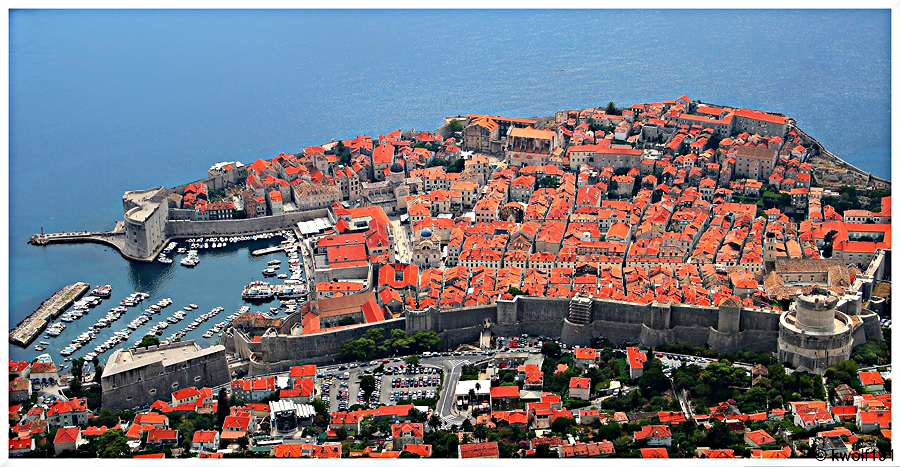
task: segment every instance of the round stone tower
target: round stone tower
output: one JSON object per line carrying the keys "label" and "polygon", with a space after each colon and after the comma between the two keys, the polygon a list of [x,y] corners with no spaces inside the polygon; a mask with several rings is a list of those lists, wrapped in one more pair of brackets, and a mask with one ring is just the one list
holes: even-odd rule
{"label": "round stone tower", "polygon": [[816,288],[808,295],[800,295],[791,310],[783,314],[780,319],[778,345],[779,361],[800,370],[805,370],[820,374],[840,361],[849,359],[852,349],[852,333],[853,323],[850,317],[836,310],[839,299],[826,290]]}

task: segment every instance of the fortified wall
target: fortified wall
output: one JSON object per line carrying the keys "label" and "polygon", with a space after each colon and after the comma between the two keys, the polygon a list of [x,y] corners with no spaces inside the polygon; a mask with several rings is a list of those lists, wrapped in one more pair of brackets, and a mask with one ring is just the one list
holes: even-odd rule
{"label": "fortified wall", "polygon": [[[434,331],[438,333],[443,348],[451,348],[462,344],[476,342],[487,324],[494,335],[513,336],[525,333],[559,339],[566,344],[588,346],[594,338],[606,338],[615,344],[640,344],[649,348],[672,342],[686,342],[724,352],[747,350],[774,352],[779,350],[779,324],[783,313],[744,309],[738,301],[727,300],[717,307],[664,303],[637,304],[581,297],[572,300],[566,299],[519,296],[511,300],[498,300],[494,305],[469,307],[441,311],[433,308],[422,311],[410,311],[404,318],[309,335],[300,334],[299,314],[294,315],[277,330],[272,329],[254,342],[246,335],[236,330],[222,338],[228,350],[251,360],[249,374],[261,374],[287,370],[290,366],[308,363],[326,364],[338,361],[340,344],[349,339],[358,339],[370,328],[404,329],[411,334],[418,331]],[[853,300],[842,300],[848,317],[848,330],[852,335],[852,345],[856,346],[869,339],[882,340],[877,314],[852,306]],[[579,310],[579,302],[587,308]]]}
{"label": "fortified wall", "polygon": [[192,340],[136,349],[116,349],[108,359],[101,380],[103,405],[115,411],[148,405],[159,398],[166,399],[171,392],[181,388],[204,385],[212,387],[229,382],[230,378],[226,361],[225,348],[219,345],[201,348]]}
{"label": "fortified wall", "polygon": [[298,223],[326,216],[327,209],[316,210],[245,219],[232,219],[209,221],[175,221],[169,220],[166,224],[166,236],[170,238],[199,236],[234,235],[253,234],[292,228]]}

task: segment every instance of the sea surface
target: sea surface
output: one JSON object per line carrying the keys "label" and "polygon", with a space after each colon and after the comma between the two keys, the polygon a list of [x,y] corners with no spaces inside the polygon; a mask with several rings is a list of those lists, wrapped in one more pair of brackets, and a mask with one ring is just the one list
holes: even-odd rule
{"label": "sea surface", "polygon": [[[48,349],[54,358],[76,333],[134,290],[150,293],[149,303],[170,296],[175,302],[163,317],[192,302],[202,312],[221,305],[231,314],[242,304],[239,288],[259,275],[269,257],[253,258],[248,252],[267,242],[202,252],[198,268],[130,263],[110,248],[97,245],[27,246],[29,236],[40,231],[110,230],[123,215],[121,195],[128,190],[177,185],[204,177],[209,166],[221,160],[250,162],[339,138],[381,134],[396,129],[434,129],[444,116],[473,112],[518,116],[550,115],[559,109],[636,103],[686,96],[706,102],[784,112],[838,156],[876,175],[890,178],[890,10],[767,10],[386,11],[12,10],[9,23],[9,326],[16,324],[62,286],[78,281],[114,285],[113,298],[73,324]],[[11,358],[32,358],[37,351],[10,346]],[[138,307],[103,334],[119,329],[140,312]]]}

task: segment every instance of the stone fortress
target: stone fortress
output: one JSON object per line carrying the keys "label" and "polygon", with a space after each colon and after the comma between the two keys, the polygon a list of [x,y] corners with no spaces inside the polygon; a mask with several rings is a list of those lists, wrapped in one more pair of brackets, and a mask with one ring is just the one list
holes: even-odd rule
{"label": "stone fortress", "polygon": [[230,379],[224,347],[219,345],[202,348],[192,340],[135,349],[116,349],[107,360],[101,379],[103,405],[114,411],[128,409],[148,404],[158,399],[168,400],[168,396],[175,390],[192,386],[215,386],[228,383]]}

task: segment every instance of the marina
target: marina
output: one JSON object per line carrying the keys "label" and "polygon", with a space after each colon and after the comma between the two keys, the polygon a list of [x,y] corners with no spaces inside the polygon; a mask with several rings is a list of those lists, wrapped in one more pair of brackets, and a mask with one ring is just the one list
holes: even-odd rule
{"label": "marina", "polygon": [[[159,313],[157,298],[150,302],[140,300],[130,292],[123,295],[113,296],[108,307],[99,312],[86,302],[79,310],[71,308],[57,314],[57,318],[48,320],[44,335],[43,352],[58,355],[64,350],[63,358],[74,359],[92,353],[102,360],[115,346],[137,344],[146,333],[168,341],[193,339],[205,346],[218,343],[226,323],[215,321],[192,322],[217,306],[229,310],[237,310],[248,303],[232,293],[243,288],[252,277],[260,278],[259,271],[288,260],[286,256],[269,265],[270,257],[265,259],[252,255],[252,251],[276,246],[283,251],[282,241],[297,241],[293,231],[285,230],[280,232],[230,237],[179,239],[167,257],[178,263],[185,255],[177,253],[180,247],[186,253],[202,240],[208,243],[225,243],[225,247],[197,249],[196,254],[204,260],[193,268],[172,266],[155,261],[148,263],[125,262],[124,274],[111,276],[108,272],[116,267],[102,264],[119,262],[117,258],[103,255],[99,264],[84,264],[82,276],[96,284],[104,284],[93,289],[106,295],[118,290],[139,290],[155,297],[171,297],[176,313]],[[40,352],[33,347],[39,344],[33,340],[23,346],[10,346],[10,358],[31,359]],[[218,287],[197,287],[193,280],[199,274],[216,283]],[[230,298],[224,299],[221,290],[231,290]],[[257,311],[271,313],[268,306]],[[127,327],[134,321],[134,329]],[[167,250],[171,242],[164,245]],[[89,249],[97,246],[83,246]]]}
{"label": "marina", "polygon": [[56,317],[76,300],[82,297],[89,288],[89,283],[78,282],[63,288],[54,294],[47,300],[33,313],[14,328],[10,334],[10,340],[13,344],[26,347],[44,330],[50,320]]}

